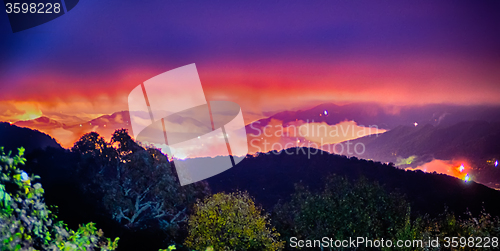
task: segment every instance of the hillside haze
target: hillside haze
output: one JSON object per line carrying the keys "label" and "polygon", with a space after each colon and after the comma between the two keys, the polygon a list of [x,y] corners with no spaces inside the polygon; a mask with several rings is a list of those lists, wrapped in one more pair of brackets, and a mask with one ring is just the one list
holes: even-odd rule
{"label": "hillside haze", "polygon": [[[365,151],[359,155],[353,151],[351,155],[359,158],[375,160],[385,162],[392,162],[403,167],[417,167],[423,165],[436,159],[443,160],[462,160],[472,167],[475,180],[495,188],[500,188],[498,184],[500,180],[500,168],[492,163],[500,158],[500,122],[474,121],[467,121],[448,126],[435,126],[428,124],[420,124],[417,126],[399,126],[389,131],[377,136],[369,136],[357,139],[350,142],[354,145],[361,143],[365,146]],[[411,156],[412,160],[402,163],[404,159],[410,158]]]}

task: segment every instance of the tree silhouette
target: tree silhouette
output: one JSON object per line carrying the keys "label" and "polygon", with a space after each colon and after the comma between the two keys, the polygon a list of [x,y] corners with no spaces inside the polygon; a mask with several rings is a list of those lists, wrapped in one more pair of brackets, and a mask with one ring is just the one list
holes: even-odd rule
{"label": "tree silhouette", "polygon": [[132,138],[128,133],[128,129],[118,129],[112,135],[110,144],[114,146],[117,151],[120,155],[121,157],[126,156],[137,151],[143,150]]}
{"label": "tree silhouette", "polygon": [[82,177],[81,182],[85,192],[101,201],[102,207],[108,216],[125,227],[132,230],[145,229],[160,229],[167,232],[173,239],[177,234],[180,227],[186,222],[190,207],[198,198],[202,198],[209,193],[207,183],[201,182],[181,187],[178,179],[173,172],[173,168],[167,157],[160,150],[152,148],[144,149],[131,138],[126,129],[115,130],[112,136],[110,142],[106,142],[99,134],[92,132],[85,135],[75,144],[71,151],[81,154],[77,172],[78,177]]}

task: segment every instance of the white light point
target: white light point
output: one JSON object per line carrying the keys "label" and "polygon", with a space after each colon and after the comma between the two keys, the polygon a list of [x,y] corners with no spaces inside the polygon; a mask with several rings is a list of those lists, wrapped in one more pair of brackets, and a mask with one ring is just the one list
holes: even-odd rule
{"label": "white light point", "polygon": [[470,181],[470,177],[468,173],[464,178],[465,183],[466,182]]}
{"label": "white light point", "polygon": [[459,171],[461,172],[465,169],[464,164],[461,164],[460,168],[459,166]]}

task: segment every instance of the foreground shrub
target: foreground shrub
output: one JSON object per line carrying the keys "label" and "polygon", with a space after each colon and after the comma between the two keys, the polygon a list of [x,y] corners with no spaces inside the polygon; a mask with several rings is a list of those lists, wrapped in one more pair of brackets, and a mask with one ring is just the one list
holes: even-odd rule
{"label": "foreground shrub", "polygon": [[273,221],[279,232],[283,234],[287,241],[294,237],[301,239],[318,240],[326,236],[341,240],[359,236],[366,237],[370,239],[389,238],[394,238],[410,219],[410,205],[400,194],[389,194],[379,185],[362,179],[355,183],[351,183],[347,179],[336,176],[332,176],[327,179],[325,187],[321,192],[315,194],[299,184],[296,185],[296,191],[292,196],[291,201],[283,204],[279,204],[274,208]]}
{"label": "foreground shrub", "polygon": [[[324,189],[316,193],[299,184],[296,185],[296,191],[289,202],[276,204],[273,214],[273,223],[290,244],[286,250],[347,250],[340,247],[318,247],[296,246],[293,238],[305,240],[319,240],[326,236],[338,240],[345,240],[350,238],[365,237],[371,240],[393,240],[410,241],[412,245],[399,247],[394,242],[392,247],[382,247],[376,250],[399,250],[404,251],[424,250],[428,251],[449,250],[499,250],[500,218],[492,216],[484,211],[477,217],[468,212],[462,217],[457,217],[452,213],[446,211],[436,218],[432,218],[428,215],[415,215],[414,221],[410,217],[410,205],[401,194],[386,192],[379,184],[370,182],[363,178],[353,183],[344,178],[333,175],[328,178]],[[361,245],[355,250],[375,250],[371,247]],[[441,245],[436,248],[435,244]]]}
{"label": "foreground shrub", "polygon": [[18,168],[18,165],[24,164],[26,160],[23,156],[24,151],[23,147],[19,149],[19,154],[13,157],[3,152],[3,148],[0,148],[0,250],[101,250],[115,250],[117,246],[118,238],[113,241],[103,237],[102,231],[98,230],[92,222],[81,226],[75,231],[68,229],[66,225],[61,221],[55,221],[56,217],[48,208],[43,199],[44,191],[40,184],[33,181],[40,177],[30,176]]}
{"label": "foreground shrub", "polygon": [[195,205],[194,213],[189,220],[189,234],[185,242],[188,247],[198,250],[235,250],[239,251],[252,250],[264,250],[268,251],[281,250],[284,244],[278,240],[279,234],[270,225],[268,216],[263,214],[261,209],[256,206],[254,202],[247,193],[238,192],[229,194],[219,193],[214,195]]}

